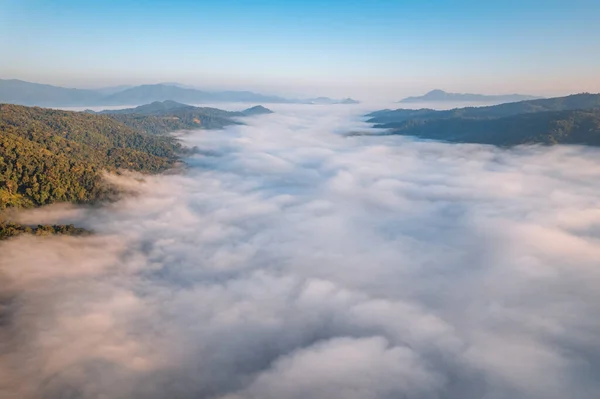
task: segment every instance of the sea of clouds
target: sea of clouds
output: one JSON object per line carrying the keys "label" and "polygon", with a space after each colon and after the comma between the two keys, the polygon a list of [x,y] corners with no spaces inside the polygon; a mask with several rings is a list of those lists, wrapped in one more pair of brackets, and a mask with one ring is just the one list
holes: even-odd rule
{"label": "sea of clouds", "polygon": [[0,398],[63,398],[366,399],[516,399],[591,399],[600,397],[600,150],[574,146],[499,148],[489,146],[427,142],[400,137],[345,136],[348,132],[369,130],[361,120],[363,106],[317,106],[279,105],[275,114],[245,119],[247,124],[220,131],[185,132],[179,138],[198,149],[183,173],[149,177],[108,176],[133,194],[117,202],[100,208],[56,206],[17,215],[24,223],[72,223],[95,230],[93,237],[23,237],[0,243]]}

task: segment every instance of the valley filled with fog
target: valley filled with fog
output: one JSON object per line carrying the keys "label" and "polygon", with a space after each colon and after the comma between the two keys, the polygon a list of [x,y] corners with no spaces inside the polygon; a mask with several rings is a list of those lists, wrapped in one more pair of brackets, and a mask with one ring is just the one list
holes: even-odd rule
{"label": "valley filled with fog", "polygon": [[55,205],[16,214],[20,223],[74,223],[96,233],[85,237],[20,237],[0,243],[0,306],[6,316],[0,320],[0,393],[21,398],[143,398],[290,399],[312,398],[591,399],[600,388],[600,290],[600,174],[600,149],[576,146],[526,146],[512,148],[424,141],[398,136],[346,136],[350,132],[372,132],[364,120],[368,105],[274,105],[275,114],[252,117],[223,130],[178,132],[177,137],[196,150],[183,169],[156,176],[106,176],[131,194],[102,208]]}

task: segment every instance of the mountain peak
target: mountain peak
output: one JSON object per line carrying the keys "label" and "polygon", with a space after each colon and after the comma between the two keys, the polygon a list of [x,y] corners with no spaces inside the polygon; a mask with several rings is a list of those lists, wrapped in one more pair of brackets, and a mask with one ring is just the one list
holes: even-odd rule
{"label": "mountain peak", "polygon": [[258,115],[269,114],[273,113],[273,111],[261,105],[257,105],[257,106],[252,107],[242,111],[243,114],[247,116]]}
{"label": "mountain peak", "polygon": [[439,89],[434,89],[425,94],[425,96],[440,95],[442,95],[449,94],[443,90]]}

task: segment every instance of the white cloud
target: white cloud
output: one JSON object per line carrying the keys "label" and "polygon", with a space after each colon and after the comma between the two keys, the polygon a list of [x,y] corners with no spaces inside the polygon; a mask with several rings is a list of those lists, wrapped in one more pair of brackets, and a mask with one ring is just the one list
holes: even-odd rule
{"label": "white cloud", "polygon": [[103,208],[56,207],[19,215],[22,221],[73,222],[96,230],[97,236],[80,238],[20,238],[0,244],[1,311],[0,338],[0,397],[215,398],[461,398],[596,398],[600,388],[600,349],[599,287],[600,231],[598,150],[575,147],[526,147],[507,150],[484,146],[419,142],[397,137],[343,137],[346,131],[368,128],[354,115],[361,107],[281,106],[276,114],[250,119],[248,126],[236,126],[224,131],[198,131],[181,136],[204,151],[191,159],[185,174],[120,180],[132,191],[141,193]]}

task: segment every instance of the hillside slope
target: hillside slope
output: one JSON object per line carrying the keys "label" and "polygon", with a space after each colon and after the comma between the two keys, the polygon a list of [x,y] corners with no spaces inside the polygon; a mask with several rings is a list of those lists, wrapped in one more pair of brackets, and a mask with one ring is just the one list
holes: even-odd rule
{"label": "hillside slope", "polygon": [[103,170],[114,171],[121,168],[148,173],[160,172],[172,166],[182,148],[173,138],[143,134],[107,116],[4,104],[0,104],[0,209],[11,207],[29,207],[64,201],[85,202],[99,198],[106,189],[102,183],[101,175]]}
{"label": "hillside slope", "polygon": [[257,106],[238,112],[234,112],[208,107],[196,107],[172,101],[157,102],[151,103],[132,108],[117,110],[108,110],[99,112],[135,129],[154,134],[162,134],[178,130],[199,129],[220,129],[230,125],[242,124],[236,118],[272,113],[272,111],[262,106]]}
{"label": "hillside slope", "polygon": [[600,146],[600,110],[585,110],[581,111],[555,111],[525,114],[493,119],[470,119],[460,118],[421,120],[417,119],[396,123],[385,134],[397,134],[450,142],[455,142],[489,144],[504,146],[510,146],[522,144],[576,144],[596,146]]}
{"label": "hillside slope", "polygon": [[408,109],[386,110],[379,111],[366,115],[371,118],[367,122],[382,125],[379,127],[394,127],[386,125],[401,122],[412,119],[440,119],[463,118],[477,119],[492,118],[498,118],[528,113],[533,113],[549,111],[563,111],[600,108],[600,94],[583,93],[564,97],[533,100],[502,104],[498,105],[481,107],[469,107],[438,111],[431,109],[426,109],[412,110]]}

